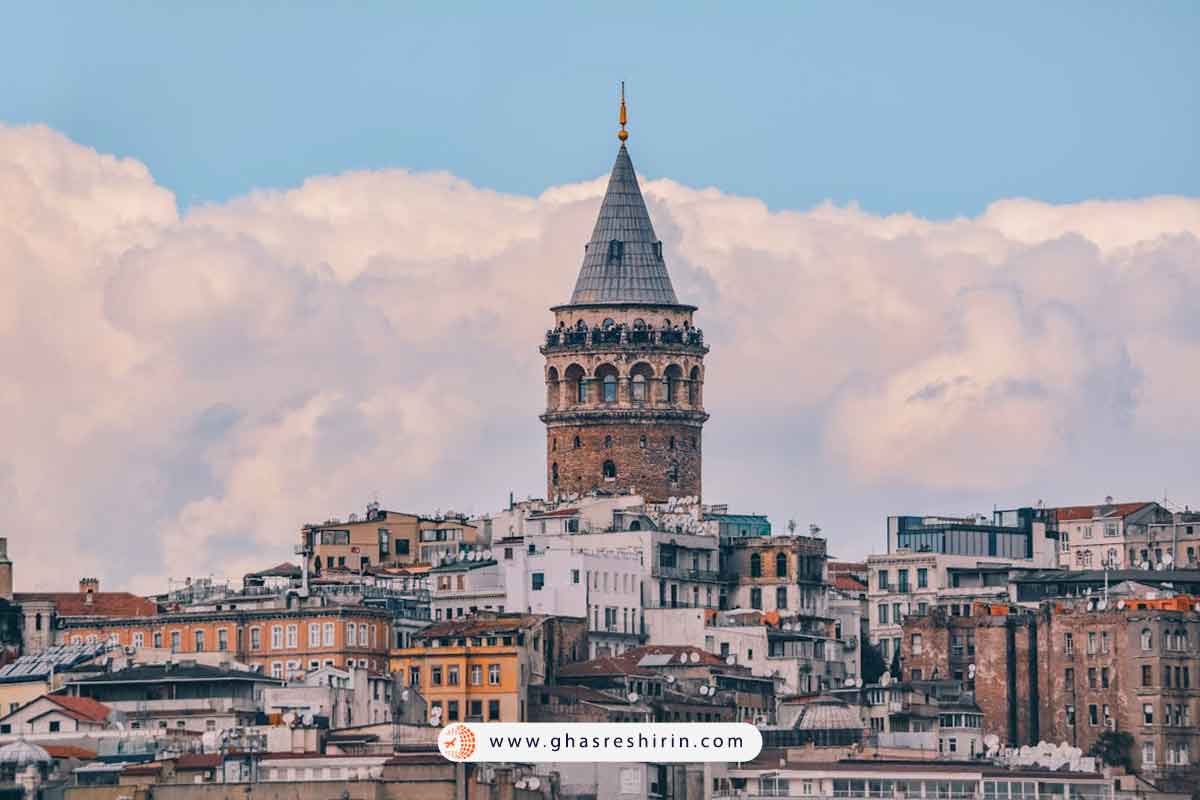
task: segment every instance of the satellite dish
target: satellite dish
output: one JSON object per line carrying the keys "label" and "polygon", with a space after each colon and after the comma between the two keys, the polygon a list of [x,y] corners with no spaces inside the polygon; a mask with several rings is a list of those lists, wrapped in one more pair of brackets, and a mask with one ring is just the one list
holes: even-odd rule
{"label": "satellite dish", "polygon": [[631,703],[635,703],[639,700],[639,695],[635,692],[630,692],[627,696],[628,701]]}
{"label": "satellite dish", "polygon": [[531,790],[537,790],[540,786],[540,780],[536,777],[530,777],[527,782],[527,788]]}
{"label": "satellite dish", "polygon": [[678,654],[678,661],[681,663],[688,663],[688,655],[685,651]]}
{"label": "satellite dish", "polygon": [[1103,599],[1098,602],[1097,606],[1099,610],[1104,611],[1102,610],[1107,610],[1108,606],[1108,600]]}
{"label": "satellite dish", "polygon": [[886,687],[890,685],[891,679],[891,673],[884,671],[879,678],[879,682],[881,686]]}
{"label": "satellite dish", "polygon": [[484,556],[485,560],[491,560],[493,557],[493,551],[487,548],[484,552]]}
{"label": "satellite dish", "polygon": [[737,662],[733,655],[729,655],[726,659],[726,665],[733,665]]}
{"label": "satellite dish", "polygon": [[976,672],[976,665],[972,662],[968,667],[968,679],[974,679]]}
{"label": "satellite dish", "polygon": [[673,684],[675,681],[675,677],[672,675],[667,675],[665,679],[668,684]]}
{"label": "satellite dish", "polygon": [[855,679],[851,677],[852,678],[847,678],[844,682],[844,686],[849,687],[853,687],[855,684]]}
{"label": "satellite dish", "polygon": [[1126,604],[1124,599],[1120,599],[1122,600],[1118,600],[1117,607],[1122,610],[1124,609]]}
{"label": "satellite dish", "polygon": [[517,781],[513,783],[514,788],[521,789],[526,789],[526,781],[523,779]]}
{"label": "satellite dish", "polygon": [[699,653],[694,651],[690,653],[689,659],[690,659],[691,663],[698,663],[700,659]]}
{"label": "satellite dish", "polygon": [[1172,554],[1168,552],[1164,556],[1163,563],[1167,565],[1171,565],[1174,559]]}

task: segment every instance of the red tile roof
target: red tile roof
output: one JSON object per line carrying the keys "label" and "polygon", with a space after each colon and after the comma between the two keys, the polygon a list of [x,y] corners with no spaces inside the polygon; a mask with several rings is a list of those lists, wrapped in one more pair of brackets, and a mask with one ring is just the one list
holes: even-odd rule
{"label": "red tile roof", "polygon": [[97,752],[80,747],[67,745],[46,744],[41,746],[53,759],[61,759],[74,758],[83,761],[95,760]]}
{"label": "red tile roof", "polygon": [[18,604],[42,601],[53,602],[59,617],[86,617],[90,616],[113,617],[129,617],[154,616],[158,610],[155,603],[142,597],[126,592],[95,592],[90,595],[90,603],[88,596],[80,592],[36,592],[34,593],[15,593],[13,603]]}
{"label": "red tile roof", "polygon": [[222,757],[220,753],[187,753],[178,757],[175,762],[175,766],[177,770],[184,769],[196,770],[197,769],[211,769],[217,767],[221,764]]}
{"label": "red tile roof", "polygon": [[111,709],[106,705],[89,697],[79,697],[53,694],[55,695],[45,695],[46,699],[58,705],[69,715],[79,720],[94,722],[104,722],[109,716]]}
{"label": "red tile roof", "polygon": [[836,574],[834,577],[834,587],[839,590],[851,592],[861,592],[869,590],[867,585],[853,576],[846,574]]}
{"label": "red tile roof", "polygon": [[1123,518],[1134,514],[1153,503],[1146,501],[1119,503],[1108,505],[1093,505],[1058,507],[1053,509],[1059,521],[1079,521],[1100,518]]}
{"label": "red tile roof", "polygon": [[425,640],[437,638],[460,638],[486,636],[521,630],[533,627],[542,621],[549,618],[545,615],[529,614],[507,614],[495,616],[473,616],[437,623],[413,634],[414,638]]}
{"label": "red tile roof", "polygon": [[[639,663],[648,655],[664,655],[673,657],[669,664],[656,665],[662,667],[689,667],[701,665],[727,667],[726,662],[720,657],[697,647],[686,645],[647,645],[627,650],[618,656],[607,656],[567,665],[560,669],[559,674],[565,677],[577,677],[607,675],[615,675],[652,676],[658,674],[648,665],[639,667]],[[679,654],[689,654],[697,653],[697,661],[685,664],[678,660]]]}

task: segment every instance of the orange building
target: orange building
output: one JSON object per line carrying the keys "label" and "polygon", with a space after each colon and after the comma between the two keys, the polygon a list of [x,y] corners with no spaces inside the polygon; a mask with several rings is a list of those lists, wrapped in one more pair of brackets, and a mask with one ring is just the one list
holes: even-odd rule
{"label": "orange building", "polygon": [[382,509],[372,503],[363,516],[351,515],[346,521],[334,520],[304,526],[300,533],[301,545],[310,552],[310,570],[314,575],[333,574],[344,571],[359,572],[375,566],[420,563],[428,563],[443,554],[476,544],[476,526],[462,516],[450,514],[435,518]]}
{"label": "orange building", "polygon": [[58,632],[59,643],[112,642],[129,648],[148,648],[181,654],[228,652],[230,659],[261,668],[265,674],[285,678],[322,666],[356,666],[378,670],[386,668],[392,620],[388,611],[360,606],[315,606],[311,607],[163,613],[151,616],[67,622]]}
{"label": "orange building", "polygon": [[528,686],[552,683],[559,667],[587,656],[586,621],[580,618],[524,614],[497,615],[484,613],[433,625],[413,635],[413,647],[393,649],[390,661],[392,671],[404,685],[418,688],[432,708],[441,707],[444,721],[464,720],[513,722],[527,720],[526,699]]}

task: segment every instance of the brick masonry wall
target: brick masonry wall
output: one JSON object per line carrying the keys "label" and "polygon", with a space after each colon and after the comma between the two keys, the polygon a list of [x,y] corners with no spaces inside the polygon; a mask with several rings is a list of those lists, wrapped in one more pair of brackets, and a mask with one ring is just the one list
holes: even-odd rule
{"label": "brick masonry wall", "polygon": [[[702,436],[699,425],[660,422],[634,423],[609,423],[600,416],[593,425],[552,425],[547,428],[547,465],[548,495],[583,492],[596,488],[614,492],[636,491],[652,501],[661,501],[673,496],[700,496]],[[616,467],[616,479],[604,479],[603,466],[610,459]],[[673,462],[677,465],[678,482],[672,482],[667,478]],[[576,435],[580,440],[580,448],[573,447]],[[557,464],[558,484],[553,482]],[[644,435],[646,439],[645,448],[640,443]]]}

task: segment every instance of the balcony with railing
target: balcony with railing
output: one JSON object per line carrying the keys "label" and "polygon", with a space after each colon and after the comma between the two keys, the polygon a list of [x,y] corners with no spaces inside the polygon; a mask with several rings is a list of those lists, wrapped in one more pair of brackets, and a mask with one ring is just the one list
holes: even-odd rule
{"label": "balcony with railing", "polygon": [[716,583],[724,581],[718,570],[685,567],[656,565],[652,571],[653,577],[658,578]]}
{"label": "balcony with railing", "polygon": [[579,349],[601,346],[636,349],[662,346],[666,347],[692,349],[702,353],[707,351],[701,330],[696,328],[660,328],[638,327],[621,324],[588,329],[580,327],[552,329],[547,332],[543,352]]}

